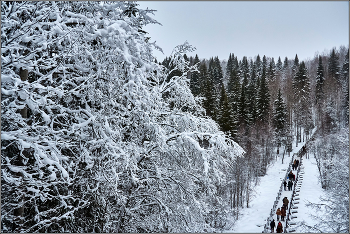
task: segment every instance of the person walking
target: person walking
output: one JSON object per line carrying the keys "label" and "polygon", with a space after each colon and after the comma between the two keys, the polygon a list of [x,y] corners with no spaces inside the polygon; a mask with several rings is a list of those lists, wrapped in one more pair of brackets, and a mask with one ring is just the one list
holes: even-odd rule
{"label": "person walking", "polygon": [[278,208],[276,212],[277,217],[277,221],[279,221],[282,213],[281,212],[280,208]]}
{"label": "person walking", "polygon": [[297,166],[296,161],[296,159],[295,159],[292,166],[293,170],[296,170]]}
{"label": "person walking", "polygon": [[289,179],[288,186],[288,191],[291,191],[292,189],[293,182],[290,180]]}
{"label": "person walking", "polygon": [[291,180],[293,180],[294,182],[295,178],[295,174],[291,172],[290,176],[289,176]]}
{"label": "person walking", "polygon": [[288,209],[288,207],[289,201],[287,197],[284,197],[283,202],[284,205],[286,210]]}
{"label": "person walking", "polygon": [[283,183],[284,187],[284,191],[286,191],[286,189],[287,183],[285,179]]}
{"label": "person walking", "polygon": [[287,210],[283,207],[285,206],[281,207],[281,221],[285,221],[286,211]]}
{"label": "person walking", "polygon": [[296,168],[298,168],[299,164],[299,160],[296,160]]}
{"label": "person walking", "polygon": [[280,221],[277,226],[276,231],[278,233],[282,233],[283,229],[282,223]]}
{"label": "person walking", "polygon": [[271,229],[271,233],[275,232],[274,231],[275,226],[275,222],[274,219],[273,219],[270,224]]}

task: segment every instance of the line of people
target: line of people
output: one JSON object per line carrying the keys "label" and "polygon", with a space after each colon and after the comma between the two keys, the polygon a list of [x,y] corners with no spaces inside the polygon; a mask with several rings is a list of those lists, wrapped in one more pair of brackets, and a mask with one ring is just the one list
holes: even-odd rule
{"label": "line of people", "polygon": [[[283,226],[281,222],[279,222],[277,226],[276,231],[278,233],[282,233],[283,231]],[[274,229],[276,225],[274,220],[274,218],[270,224],[271,229],[271,233],[275,232],[274,231]]]}
{"label": "line of people", "polygon": [[[283,201],[283,205],[280,209],[279,207],[276,212],[278,224],[277,223],[276,233],[282,233],[283,231],[283,226],[281,222],[281,221],[285,221],[285,219],[288,207],[289,201],[287,197],[284,197],[282,201]],[[286,179],[283,183],[285,192],[288,184],[288,191],[291,191],[293,186],[293,180],[294,182],[294,187],[296,183],[295,180],[295,174],[292,172],[294,171],[290,171],[287,178],[288,182],[287,184]],[[295,159],[292,165],[292,170],[297,170],[298,167],[300,162],[298,161],[300,160]],[[271,232],[272,234],[274,231],[274,229],[276,226],[275,220],[273,219],[270,224]],[[305,154],[306,152],[306,148],[304,145],[303,148],[302,154]]]}
{"label": "line of people", "polygon": [[[278,224],[276,230],[277,233],[282,233],[283,231],[283,226],[281,222],[282,221],[285,221],[285,219],[288,207],[289,201],[287,197],[284,197],[282,201],[283,201],[283,205],[280,209],[279,207],[276,212]],[[291,170],[287,178],[288,182],[287,184],[286,179],[283,183],[285,192],[288,184],[288,191],[291,191],[293,186],[293,181],[295,181],[295,175]],[[292,169],[295,170],[298,168],[299,164],[299,160],[297,160],[295,159],[292,166]],[[276,225],[274,219],[270,222],[271,232],[272,234]],[[297,182],[294,182],[294,186],[295,184]]]}
{"label": "line of people", "polygon": [[[279,221],[278,226],[277,224],[276,232],[278,233],[282,233],[283,231],[283,226],[281,222],[282,221],[285,221],[286,214],[288,207],[289,201],[287,197],[284,197],[283,200],[283,205],[282,207],[277,209],[276,213],[277,217],[277,221]],[[274,231],[275,225],[275,223],[274,219],[273,219],[270,224],[271,229],[271,233],[275,232]],[[281,218],[281,221],[280,220]]]}

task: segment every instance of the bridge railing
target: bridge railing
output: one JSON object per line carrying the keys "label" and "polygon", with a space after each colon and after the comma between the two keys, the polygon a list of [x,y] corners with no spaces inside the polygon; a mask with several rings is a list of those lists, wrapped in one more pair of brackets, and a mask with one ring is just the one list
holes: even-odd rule
{"label": "bridge railing", "polygon": [[303,157],[302,157],[305,152],[304,153],[303,148],[301,148],[297,153],[300,158],[300,162],[297,171],[296,179],[294,183],[294,186],[290,203],[288,211],[286,215],[286,223],[284,231],[286,234],[288,230],[286,229],[290,227],[289,221],[290,221],[291,212],[291,208],[294,204],[294,200],[297,184],[299,179],[299,175],[302,164]]}

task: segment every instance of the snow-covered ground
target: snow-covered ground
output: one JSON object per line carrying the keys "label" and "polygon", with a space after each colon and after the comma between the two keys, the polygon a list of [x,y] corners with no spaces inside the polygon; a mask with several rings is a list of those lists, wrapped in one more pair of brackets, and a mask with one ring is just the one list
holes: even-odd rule
{"label": "snow-covered ground", "polygon": [[[264,177],[260,178],[260,182],[255,189],[255,193],[248,208],[241,209],[241,215],[233,227],[226,232],[243,233],[261,233],[263,230],[272,209],[280,188],[282,180],[284,179],[289,163],[292,159],[292,155],[297,152],[305,143],[300,143],[297,148],[293,142],[293,151],[290,157],[286,156],[282,165],[282,156],[280,155],[275,163],[268,168],[267,173]],[[314,157],[311,153],[308,159],[304,157],[302,166],[304,171],[303,180],[298,182],[300,187],[299,198],[300,198],[297,211],[299,212],[292,215],[297,217],[291,221],[297,224],[292,226],[296,228],[296,232],[305,232],[304,228],[300,225],[303,222],[308,225],[312,226],[318,222],[311,218],[309,214],[312,214],[313,210],[305,205],[309,202],[318,202],[320,197],[323,193],[318,177],[318,171]],[[290,202],[291,200],[292,191],[285,191],[283,190],[277,207],[282,207],[282,199],[286,196]],[[277,225],[276,215],[273,216]],[[285,222],[283,222],[283,227],[285,227]],[[297,170],[292,172],[296,174]]]}
{"label": "snow-covered ground", "polygon": [[305,174],[304,175],[304,179],[300,191],[300,202],[298,205],[298,213],[296,214],[297,218],[295,220],[297,223],[295,232],[300,233],[306,232],[305,228],[300,224],[304,223],[309,226],[313,226],[317,224],[317,220],[310,218],[310,215],[315,215],[315,210],[311,209],[312,208],[306,206],[309,202],[316,203],[320,203],[320,196],[325,196],[324,190],[322,188],[318,176],[318,170],[315,159],[313,154],[310,154],[309,159],[303,158],[303,165]]}

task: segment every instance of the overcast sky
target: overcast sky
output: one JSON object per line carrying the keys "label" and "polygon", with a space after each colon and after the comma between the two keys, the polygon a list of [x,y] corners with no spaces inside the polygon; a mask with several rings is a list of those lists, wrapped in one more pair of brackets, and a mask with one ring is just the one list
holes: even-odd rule
{"label": "overcast sky", "polygon": [[314,57],[316,51],[322,53],[325,49],[329,50],[342,45],[349,47],[349,1],[260,1],[170,1],[139,1],[140,8],[144,9],[148,8],[158,10],[152,17],[163,25],[149,25],[144,28],[149,34],[151,41],[155,41],[164,50],[164,55],[159,52],[153,54],[161,61],[170,55],[174,47],[187,41],[197,49],[192,55],[198,54],[199,58],[209,58],[215,56],[227,60],[231,52],[240,59],[245,56],[254,58],[257,54],[261,56],[274,57],[276,62],[279,55],[283,61],[286,56],[290,59],[294,59],[296,53],[300,60]]}

